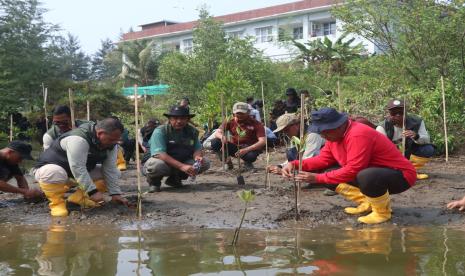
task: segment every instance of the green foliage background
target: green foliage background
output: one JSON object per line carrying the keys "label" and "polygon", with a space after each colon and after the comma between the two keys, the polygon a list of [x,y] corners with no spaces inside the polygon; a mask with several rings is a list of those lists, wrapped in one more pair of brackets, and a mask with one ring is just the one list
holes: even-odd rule
{"label": "green foliage background", "polygon": [[[446,96],[450,147],[455,149],[464,143],[465,107],[465,10],[463,0],[441,1],[426,1],[414,0],[406,2],[392,1],[348,0],[331,11],[333,16],[345,22],[343,31],[361,36],[374,43],[381,54],[369,55],[343,35],[337,42],[326,39],[300,43],[281,37],[276,43],[284,47],[294,47],[299,53],[295,59],[284,62],[271,61],[253,46],[253,36],[240,39],[229,38],[223,29],[222,23],[217,21],[204,9],[200,9],[199,20],[193,34],[193,50],[186,54],[152,39],[114,43],[107,39],[102,40],[102,47],[94,54],[88,57],[80,48],[78,38],[70,34],[64,36],[58,33],[59,26],[43,21],[45,9],[39,0],[0,0],[2,11],[0,15],[0,99],[3,105],[0,115],[0,138],[8,135],[8,115],[13,112],[20,112],[33,122],[43,114],[42,83],[48,88],[49,95],[47,108],[50,112],[55,105],[68,103],[68,88],[74,89],[76,113],[79,118],[86,118],[86,101],[90,101],[92,119],[99,119],[114,114],[118,115],[133,133],[134,129],[133,100],[121,96],[120,88],[136,85],[170,84],[169,95],[140,98],[141,124],[151,118],[164,119],[162,114],[183,97],[189,97],[192,111],[198,115],[194,119],[199,125],[221,120],[221,94],[228,111],[236,101],[244,101],[249,95],[261,100],[261,86],[263,82],[267,111],[271,110],[273,101],[285,98],[284,90],[289,87],[308,90],[313,98],[309,102],[311,110],[322,106],[340,107],[352,115],[363,115],[376,124],[385,117],[385,106],[388,100],[395,97],[407,99],[409,111],[423,117],[434,142],[442,153],[444,145],[440,77],[444,77]],[[338,81],[340,85],[339,96],[336,89]]]}

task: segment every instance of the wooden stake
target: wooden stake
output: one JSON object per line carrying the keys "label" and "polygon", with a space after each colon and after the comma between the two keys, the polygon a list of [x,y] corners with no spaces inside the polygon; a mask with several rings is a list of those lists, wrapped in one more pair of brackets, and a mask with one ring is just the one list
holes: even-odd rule
{"label": "wooden stake", "polygon": [[444,79],[442,75],[441,78],[441,84],[442,96],[443,114],[444,133],[445,150],[446,162],[448,162],[448,136],[447,127],[446,108],[445,90],[444,83]]}
{"label": "wooden stake", "polygon": [[48,89],[49,88],[45,88],[43,83],[42,82],[43,94],[43,104],[45,119],[46,129],[48,132],[48,122],[47,105]]}
{"label": "wooden stake", "polygon": [[74,130],[75,126],[75,117],[74,108],[73,95],[73,91],[70,87],[68,91],[69,93],[69,100],[71,115],[72,127]]}
{"label": "wooden stake", "polygon": [[14,128],[13,123],[13,114],[10,114],[10,129],[9,140],[10,142],[13,141],[13,126]]}
{"label": "wooden stake", "polygon": [[86,102],[87,116],[87,121],[90,121],[90,103],[88,99]]}
{"label": "wooden stake", "polygon": [[343,102],[340,89],[340,82],[341,81],[337,80],[337,91],[338,99],[339,111],[342,112],[343,112]]}
{"label": "wooden stake", "polygon": [[404,100],[403,115],[402,135],[402,147],[401,152],[405,157],[406,145],[406,138],[404,134],[404,133],[406,129],[406,115],[407,117],[406,111],[406,107],[407,105],[406,100],[406,96],[404,96]]}
{"label": "wooden stake", "polygon": [[[140,163],[139,142],[139,136],[140,135],[135,135],[136,139],[136,162],[137,174],[136,172],[137,177],[138,197],[137,211],[137,215],[140,220],[142,217],[142,203],[141,205],[142,199],[141,189],[140,168]],[[134,85],[134,92],[135,122],[135,133],[137,134],[138,132],[139,127],[138,104],[138,96],[137,85]]]}
{"label": "wooden stake", "polygon": [[265,147],[266,156],[265,175],[265,186],[266,188],[270,188],[270,179],[268,170],[269,162],[269,158],[268,143],[266,133],[267,129],[266,110],[265,100],[264,93],[264,89],[263,80],[261,83],[262,105],[263,103],[263,118],[265,134],[265,142],[266,140]]}

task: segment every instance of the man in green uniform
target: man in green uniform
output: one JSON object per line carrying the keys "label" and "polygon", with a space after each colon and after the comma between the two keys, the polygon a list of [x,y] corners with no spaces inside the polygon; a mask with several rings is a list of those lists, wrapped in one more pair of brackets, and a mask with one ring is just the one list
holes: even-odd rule
{"label": "man in green uniform", "polygon": [[201,149],[201,145],[198,137],[199,133],[194,127],[189,124],[190,119],[196,115],[190,114],[188,109],[183,106],[174,106],[169,113],[164,114],[168,119],[167,123],[155,129],[149,141],[151,156],[144,165],[143,172],[150,186],[150,192],[160,192],[162,178],[166,176],[165,184],[170,186],[177,187],[182,186],[181,180],[187,179],[188,176],[194,177],[198,174],[208,170],[210,163],[203,155]]}
{"label": "man in green uniform", "polygon": [[[35,177],[50,202],[51,216],[67,216],[68,212],[64,198],[64,194],[75,184],[68,179],[73,178],[78,185],[77,191],[68,197],[68,201],[86,207],[94,207],[103,201],[103,192],[108,191],[114,202],[128,205],[128,201],[121,196],[122,192],[119,186],[120,173],[116,166],[117,146],[124,128],[120,121],[112,118],[107,118],[96,124],[92,122],[86,123],[58,137],[47,150],[42,153],[33,171]],[[101,163],[101,167],[96,165]]]}

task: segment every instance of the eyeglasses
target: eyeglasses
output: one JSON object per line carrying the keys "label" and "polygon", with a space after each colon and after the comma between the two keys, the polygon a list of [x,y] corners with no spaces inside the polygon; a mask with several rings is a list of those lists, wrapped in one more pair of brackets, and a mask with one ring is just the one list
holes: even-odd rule
{"label": "eyeglasses", "polygon": [[53,124],[60,126],[65,126],[69,125],[70,121],[68,120],[64,121],[53,121]]}

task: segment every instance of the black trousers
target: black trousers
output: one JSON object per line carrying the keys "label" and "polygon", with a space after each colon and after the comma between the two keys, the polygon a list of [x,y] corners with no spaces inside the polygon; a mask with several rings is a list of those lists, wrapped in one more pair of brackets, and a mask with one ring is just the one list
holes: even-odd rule
{"label": "black trousers", "polygon": [[[409,189],[410,187],[409,183],[406,180],[401,172],[397,170],[386,168],[382,168],[373,167],[362,170],[358,173],[356,177],[355,181],[347,183],[359,188],[363,194],[369,197],[378,197],[384,195],[387,191],[390,194],[396,194],[401,193]],[[326,187],[332,190],[336,189],[337,185],[327,185],[326,183]]]}
{"label": "black trousers", "polygon": [[[257,158],[261,152],[259,151],[250,151],[240,158],[246,162],[254,163],[257,159]],[[221,139],[216,138],[211,141],[211,146],[213,151],[219,153],[222,155],[221,148],[222,150],[222,144]],[[238,146],[232,143],[227,143],[227,153],[226,157],[230,156],[234,156],[234,155],[238,150]]]}

